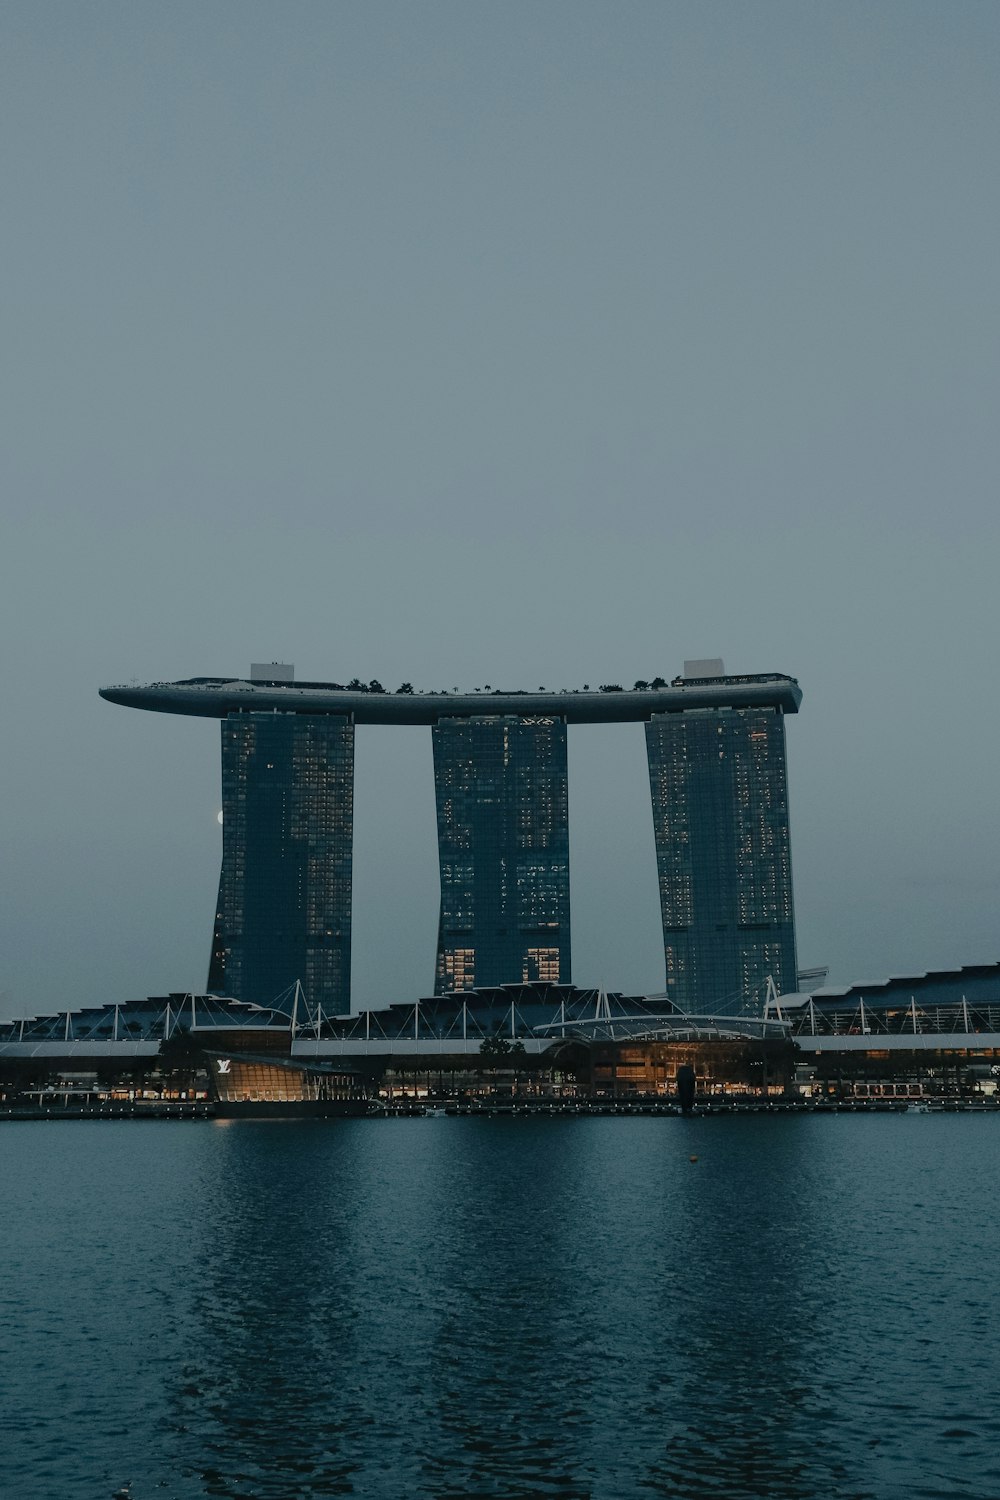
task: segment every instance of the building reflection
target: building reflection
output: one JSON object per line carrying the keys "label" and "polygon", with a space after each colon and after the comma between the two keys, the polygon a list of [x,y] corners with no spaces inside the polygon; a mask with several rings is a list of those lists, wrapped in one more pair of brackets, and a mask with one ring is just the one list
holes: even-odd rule
{"label": "building reflection", "polygon": [[817,1434],[808,1416],[811,1381],[809,1289],[814,1280],[821,1212],[811,1195],[807,1120],[789,1120],[787,1129],[773,1130],[767,1117],[754,1117],[716,1133],[691,1122],[687,1128],[688,1166],[663,1204],[674,1274],[662,1282],[652,1313],[662,1328],[658,1371],[654,1365],[647,1383],[648,1409],[659,1427],[658,1441],[650,1441],[646,1479],[654,1493],[664,1495],[770,1496],[780,1500],[804,1500],[817,1494]]}
{"label": "building reflection", "polygon": [[349,1389],[331,1390],[331,1375],[362,1359],[355,1310],[368,1271],[355,1236],[364,1179],[349,1121],[336,1133],[317,1124],[240,1122],[212,1126],[217,1143],[201,1187],[205,1231],[196,1264],[195,1313],[200,1333],[175,1383],[172,1401],[181,1460],[186,1471],[201,1478],[205,1494],[281,1496],[324,1492],[308,1488],[316,1481],[339,1493],[363,1465],[363,1453],[351,1435],[368,1419]]}
{"label": "building reflection", "polygon": [[451,1500],[473,1496],[709,1495],[807,1500],[834,1470],[820,1470],[809,1347],[814,1266],[822,1248],[822,1193],[817,1198],[808,1137],[820,1121],[744,1117],[730,1120],[580,1119],[390,1120],[218,1125],[198,1190],[205,1209],[193,1291],[196,1330],[184,1366],[170,1375],[177,1465],[213,1496],[401,1495]]}

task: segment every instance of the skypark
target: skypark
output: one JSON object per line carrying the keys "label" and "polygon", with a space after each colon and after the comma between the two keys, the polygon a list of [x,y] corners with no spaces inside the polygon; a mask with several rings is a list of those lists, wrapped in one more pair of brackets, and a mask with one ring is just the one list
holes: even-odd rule
{"label": "skypark", "polygon": [[157,712],[225,719],[229,714],[272,712],[344,716],[358,724],[432,725],[443,719],[513,716],[522,719],[559,719],[566,723],[642,722],[658,714],[704,709],[772,708],[797,713],[802,695],[796,679],[781,674],[680,678],[662,686],[639,684],[631,690],[609,685],[596,690],[437,692],[385,691],[377,684],[296,683],[290,678],[257,676],[256,670],[249,680],[207,677],[142,685],[116,685],[100,689],[101,697],[116,704]]}

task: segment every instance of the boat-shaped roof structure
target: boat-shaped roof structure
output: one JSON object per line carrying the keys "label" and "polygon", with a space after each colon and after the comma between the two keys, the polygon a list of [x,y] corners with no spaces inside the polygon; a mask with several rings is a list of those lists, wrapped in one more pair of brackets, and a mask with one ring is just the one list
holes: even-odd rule
{"label": "boat-shaped roof structure", "polygon": [[428,725],[443,719],[512,716],[523,718],[558,718],[570,723],[626,722],[647,720],[655,714],[703,709],[771,707],[790,714],[798,711],[802,693],[795,678],[777,673],[707,678],[679,678],[658,688],[543,691],[416,692],[344,687],[334,683],[204,677],[178,681],[101,687],[100,697],[117,704],[156,712],[218,718],[241,712],[281,712],[346,715],[359,724]]}

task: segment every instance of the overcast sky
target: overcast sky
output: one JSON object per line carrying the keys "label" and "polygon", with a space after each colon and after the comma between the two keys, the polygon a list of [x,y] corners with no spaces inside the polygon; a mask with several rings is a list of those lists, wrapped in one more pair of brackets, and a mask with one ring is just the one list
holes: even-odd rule
{"label": "overcast sky", "polygon": [[[805,692],[800,716],[787,720],[799,959],[843,981],[1000,958],[997,636],[999,5],[989,3],[504,0],[453,3],[5,0],[0,88],[3,414],[3,795],[0,799],[0,1014],[204,987],[221,850],[218,723],[128,711],[97,699],[99,684],[247,672],[251,660],[285,659],[301,677],[553,688],[676,674],[685,657],[721,655],[730,671],[794,673]],[[574,979],[634,991],[662,989],[663,969],[643,732],[637,725],[570,729]],[[354,971],[356,1004],[411,998],[432,988],[438,893],[429,730],[357,730]]]}

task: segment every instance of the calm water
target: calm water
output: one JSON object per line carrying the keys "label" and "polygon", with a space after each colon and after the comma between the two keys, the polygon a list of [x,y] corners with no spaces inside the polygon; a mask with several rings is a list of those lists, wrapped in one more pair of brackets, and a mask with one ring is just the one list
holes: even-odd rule
{"label": "calm water", "polygon": [[0,1495],[48,1500],[105,1500],[128,1479],[135,1498],[358,1496],[379,1500],[559,1497],[595,1500],[693,1496],[787,1500],[1000,1495],[1000,1337],[997,1320],[999,1118],[915,1115],[817,1118],[346,1121],[325,1123],[66,1123],[1,1125]]}

